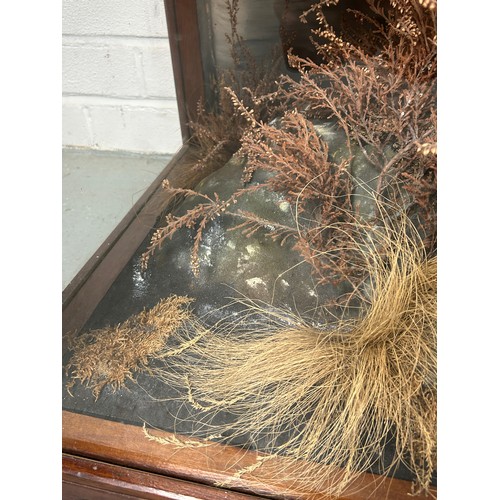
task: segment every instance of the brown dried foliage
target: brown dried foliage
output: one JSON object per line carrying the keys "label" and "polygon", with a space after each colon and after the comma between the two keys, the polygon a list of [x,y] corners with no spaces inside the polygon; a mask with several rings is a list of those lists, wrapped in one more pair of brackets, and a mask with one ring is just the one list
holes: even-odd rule
{"label": "brown dried foliage", "polygon": [[295,248],[311,266],[316,275],[318,284],[336,284],[345,279],[354,282],[359,278],[354,270],[357,263],[351,250],[351,242],[347,231],[337,231],[338,223],[351,220],[352,208],[350,195],[352,188],[349,170],[350,158],[343,157],[333,161],[330,157],[327,144],[320,138],[311,121],[295,110],[287,112],[277,124],[266,124],[255,119],[251,110],[246,109],[236,95],[232,94],[235,108],[245,115],[251,126],[242,138],[242,146],[237,155],[247,159],[243,180],[248,183],[256,169],[268,171],[274,175],[264,184],[272,190],[283,193],[285,197],[295,208],[297,227],[276,228],[274,224],[246,213],[244,221],[233,229],[242,229],[248,236],[259,227],[268,231],[271,226],[270,235],[276,239],[276,234],[295,239]]}
{"label": "brown dried foliage", "polygon": [[[240,146],[237,154],[247,160],[242,188],[229,200],[207,199],[182,217],[167,216],[166,227],[156,232],[143,260],[144,268],[150,256],[163,241],[181,227],[197,227],[192,257],[193,269],[197,275],[197,250],[206,224],[236,201],[244,191],[259,188],[254,185],[244,187],[256,169],[271,171],[275,175],[266,182],[267,188],[283,192],[296,209],[297,224],[295,228],[276,227],[269,235],[275,239],[296,239],[295,247],[312,267],[319,283],[336,283],[345,278],[355,286],[362,280],[348,245],[349,223],[339,232],[338,221],[350,222],[352,185],[349,169],[354,153],[360,151],[379,171],[376,193],[380,200],[390,199],[409,213],[418,211],[427,249],[432,252],[436,241],[436,183],[437,177],[436,148],[436,3],[411,0],[393,0],[380,4],[372,0],[366,2],[373,15],[354,13],[361,24],[370,25],[370,29],[357,31],[355,40],[342,38],[329,24],[323,10],[339,1],[317,1],[301,17],[306,24],[312,15],[320,27],[314,31],[316,47],[324,62],[318,63],[289,54],[289,63],[298,70],[299,79],[282,76],[275,91],[266,93],[259,86],[260,79],[253,81],[254,89],[240,80],[223,89],[224,113],[209,117],[230,125],[231,131],[219,130],[222,136],[207,149],[209,157],[225,139]],[[336,123],[346,134],[348,153],[330,160],[325,142],[318,137],[311,123],[311,119],[326,119]],[[250,235],[259,227],[269,232],[270,222],[248,213],[232,211],[244,221],[237,227]],[[236,27],[237,2],[228,2],[232,26],[231,41],[235,54],[244,52],[244,41],[238,37]],[[288,109],[277,123],[262,115],[264,104],[275,103],[275,111],[284,107]],[[300,216],[313,205],[313,216],[306,219]],[[207,121],[206,136],[216,132]]]}
{"label": "brown dried foliage", "polygon": [[196,229],[193,246],[191,252],[191,268],[195,276],[199,276],[199,265],[198,252],[201,242],[204,230],[208,223],[227,211],[230,206],[236,202],[238,197],[247,191],[243,189],[236,191],[228,200],[222,200],[216,192],[212,198],[207,195],[188,189],[182,188],[172,188],[167,179],[163,183],[163,188],[167,190],[174,195],[199,197],[205,200],[181,215],[174,215],[170,212],[165,216],[164,225],[155,230],[152,236],[148,247],[141,257],[141,269],[145,271],[152,255],[161,247],[165,240],[171,238],[175,232],[182,228]]}
{"label": "brown dried foliage", "polygon": [[165,341],[180,325],[190,317],[190,313],[186,306],[193,300],[186,297],[172,296],[162,300],[150,310],[145,310],[138,314],[117,325],[90,331],[70,340],[70,349],[73,353],[65,371],[70,375],[68,390],[78,381],[92,389],[94,395],[97,399],[103,388],[108,384],[114,391],[123,386],[127,378],[133,380],[135,373],[149,370],[148,364],[152,358],[158,359],[165,348]]}
{"label": "brown dried foliage", "polygon": [[349,147],[357,146],[380,171],[377,189],[379,196],[390,185],[398,185],[414,196],[412,202],[423,210],[429,249],[436,241],[436,173],[437,111],[436,104],[437,48],[435,2],[418,2],[414,0],[392,0],[384,5],[371,0],[366,1],[374,16],[359,15],[359,21],[370,25],[371,29],[365,31],[365,36],[354,43],[339,36],[329,24],[322,8],[337,1],[318,1],[301,17],[305,23],[310,15],[314,14],[321,27],[314,33],[324,41],[316,44],[318,53],[323,56],[324,62],[319,64],[290,55],[288,60],[299,72],[301,80],[297,81],[285,76],[281,79],[279,92],[286,96],[288,104],[298,108],[309,117],[332,119],[346,132]]}
{"label": "brown dried foliage", "polygon": [[233,65],[233,69],[217,69],[212,86],[215,92],[215,103],[210,105],[199,101],[196,115],[188,124],[192,133],[190,141],[197,152],[198,159],[193,168],[209,173],[224,165],[239,148],[242,135],[248,126],[246,120],[239,114],[234,112],[231,99],[225,88],[230,87],[246,103],[253,106],[255,115],[264,120],[269,120],[278,114],[281,108],[275,99],[271,102],[267,99],[255,99],[254,96],[270,95],[276,88],[276,81],[279,76],[280,55],[277,49],[269,55],[269,59],[265,61],[258,61],[246,45],[244,39],[238,34],[237,23],[239,0],[226,0],[226,6],[230,22],[231,32],[225,35],[230,48]]}

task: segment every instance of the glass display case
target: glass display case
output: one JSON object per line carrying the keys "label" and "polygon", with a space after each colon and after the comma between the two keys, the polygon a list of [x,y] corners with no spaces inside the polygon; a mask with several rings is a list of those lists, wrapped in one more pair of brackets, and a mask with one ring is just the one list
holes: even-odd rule
{"label": "glass display case", "polygon": [[[226,104],[219,95],[224,86],[246,88],[250,64],[261,65],[252,74],[254,87],[263,83],[257,79],[285,75],[291,82],[300,80],[301,72],[287,60],[289,51],[312,62],[318,57],[316,36],[323,25],[319,16],[312,12],[312,27],[301,21],[301,14],[314,3],[301,0],[259,0],[232,2],[221,0],[164,0],[184,145],[118,226],[63,292],[63,427],[62,432],[63,498],[70,498],[305,498],[335,498],[329,487],[335,473],[332,468],[321,481],[309,484],[294,481],[294,470],[301,466],[284,454],[272,454],[265,461],[255,436],[247,443],[244,434],[222,440],[197,434],[201,411],[187,398],[180,398],[178,389],[158,380],[145,368],[118,387],[102,386],[97,393],[87,385],[71,379],[72,370],[65,370],[73,355],[75,338],[85,333],[123,324],[172,294],[194,298],[193,313],[199,318],[227,306],[228,284],[247,296],[272,276],[247,274],[238,282],[227,279],[223,286],[208,280],[207,275],[220,272],[207,253],[200,254],[201,275],[186,271],[196,235],[180,242],[175,236],[152,254],[149,269],[144,269],[144,256],[151,247],[152,238],[189,189],[200,190],[207,182],[221,193],[236,181],[222,169],[233,160],[238,148],[227,141],[227,154],[220,156],[218,167],[200,160],[199,145],[194,139],[201,110],[216,116]],[[397,445],[388,438],[386,445],[387,456],[373,458],[371,468],[356,476],[343,492],[341,498],[406,499],[413,491],[415,478],[410,469],[401,463],[389,476],[381,474],[385,460],[390,462]],[[331,289],[308,285],[311,273],[286,255],[286,275],[279,260],[271,262],[272,271],[283,281],[282,290],[273,289],[273,297],[278,297],[303,316]],[[364,2],[342,2],[326,9],[329,25],[347,32],[363,17],[367,31],[374,24]],[[416,499],[436,495],[436,471],[433,471],[427,493],[415,494]],[[260,238],[261,256],[256,266],[264,268],[263,258],[275,251]],[[222,266],[226,277],[237,273],[237,265],[226,256]],[[210,417],[214,427],[232,417],[229,410]],[[278,207],[294,210],[288,198],[282,197],[276,202]],[[290,285],[298,284],[308,292],[293,294],[288,291]],[[341,139],[327,131],[326,136],[330,146]],[[234,115],[250,108],[241,96],[240,111],[233,110]],[[420,148],[433,148],[430,134],[427,141],[419,143]],[[264,293],[250,299],[265,301],[271,296]],[[224,232],[224,249],[234,242]],[[215,181],[210,176],[219,169],[224,173]],[[246,242],[246,255],[252,254],[251,244]],[[164,250],[170,243],[178,245],[171,250]],[[396,147],[390,158],[396,158],[399,152]],[[372,210],[360,201],[361,210]],[[319,325],[324,317],[312,317]],[[361,14],[352,14],[350,8],[359,10]],[[233,94],[232,105],[239,103]],[[273,219],[276,224],[286,219]]]}

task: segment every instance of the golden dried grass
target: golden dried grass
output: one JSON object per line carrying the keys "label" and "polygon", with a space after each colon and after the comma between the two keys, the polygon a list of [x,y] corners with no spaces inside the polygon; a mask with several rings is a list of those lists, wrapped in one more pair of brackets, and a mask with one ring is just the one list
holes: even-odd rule
{"label": "golden dried grass", "polygon": [[437,258],[428,256],[416,230],[404,216],[375,227],[358,224],[354,232],[353,244],[363,258],[369,278],[358,291],[363,305],[358,319],[339,318],[336,324],[325,328],[309,324],[301,318],[245,300],[241,301],[248,311],[235,321],[224,322],[208,332],[199,324],[198,339],[178,360],[175,373],[183,373],[188,399],[196,409],[204,411],[212,424],[218,411],[228,412],[236,417],[236,422],[210,428],[232,438],[247,436],[259,443],[258,452],[284,455],[298,461],[292,478],[307,485],[328,484],[330,494],[340,494],[360,473],[368,470],[383,455],[389,442],[395,446],[395,455],[385,457],[384,473],[389,474],[403,463],[414,473],[417,491],[428,490],[436,462],[436,376]]}

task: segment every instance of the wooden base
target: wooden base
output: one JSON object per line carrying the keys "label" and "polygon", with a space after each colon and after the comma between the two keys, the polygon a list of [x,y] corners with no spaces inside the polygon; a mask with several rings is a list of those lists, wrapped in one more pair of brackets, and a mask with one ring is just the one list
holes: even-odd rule
{"label": "wooden base", "polygon": [[[293,467],[286,459],[273,459],[265,462],[253,472],[240,477],[234,476],[237,471],[256,463],[258,453],[216,443],[201,447],[183,446],[178,443],[186,438],[161,431],[154,431],[155,436],[163,439],[165,444],[148,440],[142,428],[69,412],[63,412],[63,490],[65,499],[80,498],[80,492],[85,492],[85,498],[183,498],[186,494],[192,498],[224,498],[236,500],[258,496],[265,498],[290,499],[331,500],[335,498],[324,493],[326,486],[311,489],[294,486],[287,477],[287,468]],[[407,500],[412,491],[410,482],[367,474],[363,474],[338,500]],[[283,473],[278,477],[275,472],[278,460],[282,461]],[[91,496],[103,494],[129,496]],[[431,497],[413,496],[415,500]],[[215,486],[222,483],[224,488]]]}

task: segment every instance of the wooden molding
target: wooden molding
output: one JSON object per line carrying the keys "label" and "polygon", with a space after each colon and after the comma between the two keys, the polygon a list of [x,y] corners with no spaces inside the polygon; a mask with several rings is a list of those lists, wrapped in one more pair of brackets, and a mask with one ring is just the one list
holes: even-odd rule
{"label": "wooden molding", "polygon": [[[294,486],[287,477],[287,471],[293,470],[293,463],[286,459],[273,459],[265,462],[252,473],[237,477],[235,473],[256,463],[258,453],[231,446],[212,443],[205,447],[180,446],[174,443],[188,438],[161,431],[150,431],[156,436],[164,439],[167,444],[161,444],[147,439],[142,428],[137,426],[115,422],[63,411],[63,452],[68,455],[77,456],[97,460],[111,464],[213,487],[217,484],[224,483],[224,491],[258,495],[268,498],[287,499],[334,500],[334,498],[324,493],[326,485],[317,489]],[[335,500],[407,500],[411,492],[411,482],[368,474],[364,474],[355,481],[342,497]],[[276,476],[277,464],[283,472],[280,476]],[[423,500],[427,496],[412,496],[416,500]]]}
{"label": "wooden molding", "polygon": [[152,473],[95,460],[63,454],[62,465],[63,469],[62,478],[62,491],[64,500],[75,500],[83,498],[90,500],[114,499],[119,500],[140,498],[147,500],[166,499],[179,500],[192,499],[219,500],[224,497],[233,500],[255,500],[257,497],[235,492],[226,492],[220,489],[196,483],[183,481]]}

